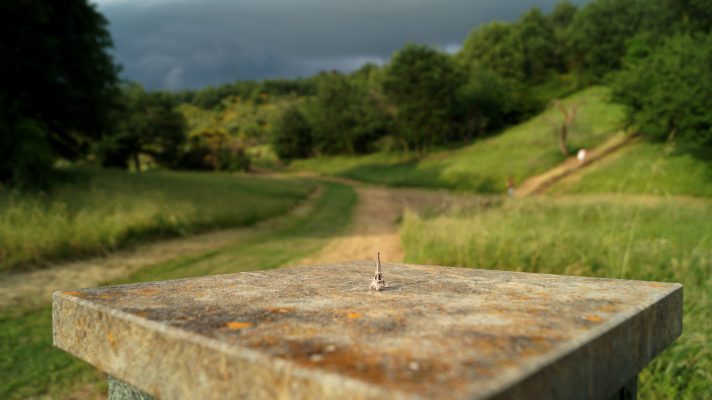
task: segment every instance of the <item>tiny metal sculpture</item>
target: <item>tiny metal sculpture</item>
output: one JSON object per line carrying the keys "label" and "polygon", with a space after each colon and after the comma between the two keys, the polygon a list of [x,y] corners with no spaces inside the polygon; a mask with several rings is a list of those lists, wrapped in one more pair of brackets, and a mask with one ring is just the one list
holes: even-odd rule
{"label": "tiny metal sculpture", "polygon": [[387,286],[383,278],[381,269],[380,256],[380,252],[378,252],[377,255],[376,270],[373,279],[369,288],[369,290],[376,289],[374,290],[379,291]]}

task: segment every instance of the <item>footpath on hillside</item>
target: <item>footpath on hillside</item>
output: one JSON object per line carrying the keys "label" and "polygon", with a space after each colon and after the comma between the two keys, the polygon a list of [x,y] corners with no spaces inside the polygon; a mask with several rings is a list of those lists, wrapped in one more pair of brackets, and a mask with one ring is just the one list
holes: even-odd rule
{"label": "footpath on hillside", "polygon": [[515,193],[515,197],[522,197],[541,193],[559,181],[587,167],[593,163],[611,155],[637,139],[637,137],[623,132],[619,132],[594,149],[589,150],[583,163],[578,160],[575,156],[567,158],[564,162],[553,168],[548,170],[543,173],[529,178],[518,187]]}

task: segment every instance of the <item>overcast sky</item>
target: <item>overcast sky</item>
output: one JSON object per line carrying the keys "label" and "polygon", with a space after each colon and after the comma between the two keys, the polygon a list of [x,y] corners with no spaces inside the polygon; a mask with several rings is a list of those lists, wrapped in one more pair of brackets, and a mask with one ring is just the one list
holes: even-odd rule
{"label": "overcast sky", "polygon": [[451,52],[456,51],[469,31],[478,24],[493,20],[512,20],[531,7],[537,6],[548,12],[559,0],[93,0],[110,22],[109,28],[114,39],[116,60],[123,66],[122,77],[139,82],[149,89],[173,89],[196,88],[247,79],[308,76],[322,70],[352,71],[366,62],[383,62],[396,50],[409,42],[432,45]]}

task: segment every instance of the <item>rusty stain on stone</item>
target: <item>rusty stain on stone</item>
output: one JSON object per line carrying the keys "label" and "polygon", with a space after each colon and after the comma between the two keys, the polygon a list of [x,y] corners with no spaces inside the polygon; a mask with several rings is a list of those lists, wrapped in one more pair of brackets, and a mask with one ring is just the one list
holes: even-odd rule
{"label": "rusty stain on stone", "polygon": [[110,331],[109,330],[106,334],[107,340],[112,349],[115,351],[117,350],[117,341],[112,332]]}
{"label": "rusty stain on stone", "polygon": [[348,319],[357,319],[362,317],[362,314],[358,312],[348,312],[346,315]]}
{"label": "rusty stain on stone", "polygon": [[601,322],[603,319],[600,317],[596,315],[586,315],[581,318],[585,319],[587,321],[597,323]]}
{"label": "rusty stain on stone", "polygon": [[[81,290],[78,298],[59,291],[54,298],[55,344],[144,390],[159,390],[167,397],[201,398],[217,391],[227,397],[270,397],[263,393],[292,393],[296,398],[333,397],[327,394],[341,393],[346,398],[483,398],[516,396],[518,389],[534,398],[542,383],[528,383],[538,372],[556,367],[585,375],[573,377],[571,390],[591,390],[594,398],[616,379],[628,379],[681,333],[681,285],[658,283],[429,266],[388,264],[389,289],[376,296],[363,289],[363,280],[373,276],[373,262],[353,262],[327,266],[312,266]],[[99,332],[119,332],[130,327],[132,336],[122,335],[115,356],[109,356],[102,344],[93,340]],[[625,357],[626,362],[606,364],[605,373],[587,370],[606,358]],[[192,365],[199,363],[204,381],[196,382]],[[162,355],[176,353],[175,366],[154,363],[172,360]],[[283,375],[282,368],[301,370],[300,375]],[[268,382],[259,392],[250,381]],[[159,370],[165,374],[140,374],[143,370]],[[635,349],[635,354],[623,354],[622,349]],[[561,367],[560,362],[572,363],[572,368]],[[558,379],[554,373],[540,379]],[[245,369],[257,376],[245,377]]]}
{"label": "rusty stain on stone", "polygon": [[226,327],[229,329],[236,330],[248,328],[252,327],[253,325],[251,322],[237,321],[226,322]]}

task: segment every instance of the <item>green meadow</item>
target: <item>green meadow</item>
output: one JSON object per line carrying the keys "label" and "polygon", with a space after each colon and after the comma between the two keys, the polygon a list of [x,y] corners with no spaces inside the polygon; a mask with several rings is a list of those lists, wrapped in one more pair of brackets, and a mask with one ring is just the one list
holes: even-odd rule
{"label": "green meadow", "polygon": [[315,188],[315,183],[303,180],[278,180],[226,173],[196,173],[157,171],[137,174],[116,170],[84,169],[59,170],[60,177],[48,192],[0,191],[0,271],[21,269],[30,264],[37,268],[47,261],[98,254],[150,238],[184,235],[208,229],[253,225],[258,221],[284,213],[306,198]]}

